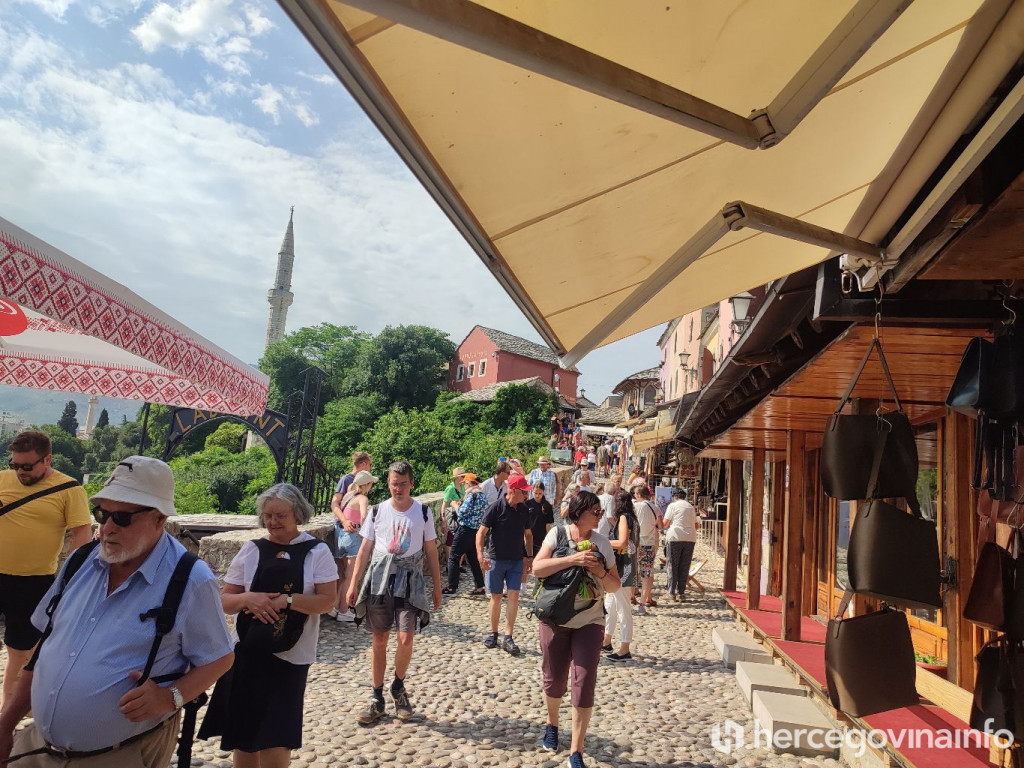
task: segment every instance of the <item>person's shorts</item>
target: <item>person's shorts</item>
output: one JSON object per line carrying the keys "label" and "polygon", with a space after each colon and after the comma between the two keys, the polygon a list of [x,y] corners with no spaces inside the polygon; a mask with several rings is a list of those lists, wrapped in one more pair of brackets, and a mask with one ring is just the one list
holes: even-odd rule
{"label": "person's shorts", "polygon": [[638,550],[638,565],[639,575],[641,579],[645,579],[651,577],[653,573],[653,567],[655,556],[655,546],[640,546]]}
{"label": "person's shorts", "polygon": [[345,531],[340,526],[336,526],[337,537],[336,558],[345,557],[353,558],[357,556],[362,542],[362,536],[357,533],[350,533]]}
{"label": "person's shorts", "polygon": [[588,471],[593,472],[595,471],[596,467],[596,463],[588,463]]}
{"label": "person's shorts", "polygon": [[485,581],[488,591],[494,594],[500,594],[506,589],[516,591],[520,590],[522,581],[523,559],[514,560],[492,560],[492,568],[485,575]]}
{"label": "person's shorts", "polygon": [[366,605],[366,624],[369,631],[373,633],[388,633],[393,627],[399,632],[415,633],[420,615],[420,611],[409,603],[405,598],[395,597],[389,593],[382,596],[371,596]]}
{"label": "person's shorts", "polygon": [[4,618],[5,628],[3,642],[13,649],[23,651],[31,650],[42,635],[31,622],[31,616],[38,604],[54,581],[54,575],[39,575],[21,576],[0,574],[0,613]]}

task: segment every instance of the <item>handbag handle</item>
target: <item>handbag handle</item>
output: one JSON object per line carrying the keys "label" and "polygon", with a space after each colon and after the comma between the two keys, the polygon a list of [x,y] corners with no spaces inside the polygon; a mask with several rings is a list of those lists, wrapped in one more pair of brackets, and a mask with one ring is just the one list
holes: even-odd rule
{"label": "handbag handle", "polygon": [[[887,441],[890,434],[891,428],[883,428],[880,423],[875,444],[873,462],[868,484],[868,494],[867,499],[875,499],[877,490],[880,469]],[[908,506],[916,518],[923,519],[919,501],[914,491],[905,497]],[[880,422],[885,422],[884,418],[880,418]]]}
{"label": "handbag handle", "polygon": [[836,413],[841,412],[848,402],[860,377],[864,371],[873,351],[877,349],[879,359],[885,376],[887,380],[898,411],[903,410],[879,339],[874,338],[869,346],[837,409]]}
{"label": "handbag handle", "polygon": [[854,595],[854,593],[851,588],[847,587],[843,595],[834,620],[833,635],[838,638],[839,626],[845,618],[845,614]]}

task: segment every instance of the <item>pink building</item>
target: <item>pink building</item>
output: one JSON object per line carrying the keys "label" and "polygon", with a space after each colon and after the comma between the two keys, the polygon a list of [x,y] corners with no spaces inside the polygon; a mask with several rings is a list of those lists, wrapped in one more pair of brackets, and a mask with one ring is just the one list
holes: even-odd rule
{"label": "pink building", "polygon": [[557,357],[548,347],[501,331],[476,325],[459,346],[449,365],[448,389],[452,391],[467,392],[500,382],[509,382],[536,377],[551,386],[572,404],[576,405],[578,372],[574,367],[568,370],[561,367]]}

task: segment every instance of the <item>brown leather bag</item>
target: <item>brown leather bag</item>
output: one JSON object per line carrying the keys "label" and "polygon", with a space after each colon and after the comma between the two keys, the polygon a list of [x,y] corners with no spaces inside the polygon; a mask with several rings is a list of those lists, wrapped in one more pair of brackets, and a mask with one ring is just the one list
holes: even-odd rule
{"label": "brown leather bag", "polygon": [[857,717],[862,717],[884,711],[919,704],[916,688],[916,666],[909,626],[905,613],[888,608],[854,618],[843,618],[854,592],[847,590],[840,605],[838,615],[829,622],[825,645],[826,679],[830,701],[835,708]]}
{"label": "brown leather bag", "polygon": [[992,540],[982,546],[975,568],[975,572],[968,598],[963,610],[963,617],[986,629],[1003,631],[1006,625],[1008,614],[1008,606],[1014,587],[1016,564],[1010,553]]}

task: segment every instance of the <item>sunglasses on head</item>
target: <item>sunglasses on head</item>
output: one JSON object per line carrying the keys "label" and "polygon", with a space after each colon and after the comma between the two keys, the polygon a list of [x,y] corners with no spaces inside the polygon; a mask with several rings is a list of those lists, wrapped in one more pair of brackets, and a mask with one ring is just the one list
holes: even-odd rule
{"label": "sunglasses on head", "polygon": [[119,527],[128,527],[133,523],[133,516],[156,510],[156,508],[151,507],[133,511],[120,511],[116,512],[105,510],[95,505],[92,510],[92,514],[97,523],[101,525],[112,519],[115,524]]}
{"label": "sunglasses on head", "polygon": [[31,463],[19,463],[12,461],[8,462],[10,470],[20,470],[24,472],[29,472],[38,464],[43,461],[45,457],[42,457]]}

